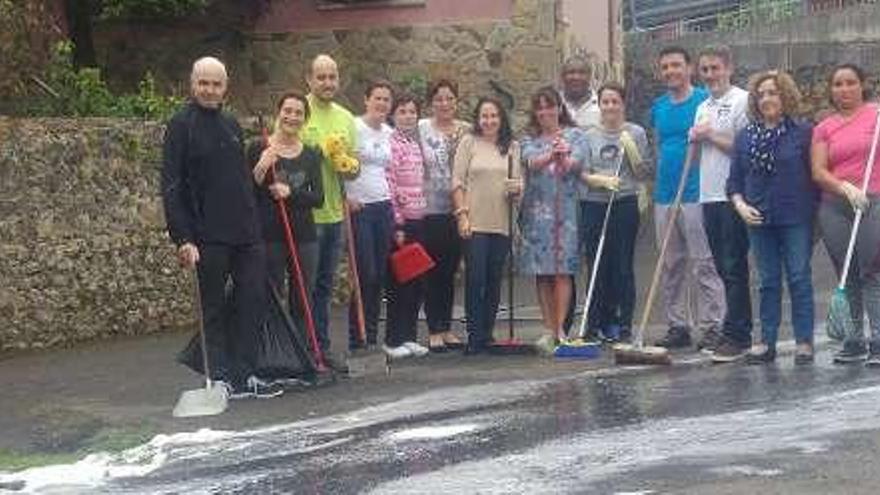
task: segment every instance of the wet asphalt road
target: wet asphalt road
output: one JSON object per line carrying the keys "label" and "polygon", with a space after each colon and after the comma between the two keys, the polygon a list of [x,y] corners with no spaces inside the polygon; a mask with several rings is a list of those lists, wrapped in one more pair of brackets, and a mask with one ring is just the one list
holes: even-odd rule
{"label": "wet asphalt road", "polygon": [[110,463],[105,472],[116,477],[100,488],[67,486],[51,493],[212,493],[395,494],[422,493],[879,493],[880,474],[875,467],[880,447],[880,371],[833,366],[826,351],[812,367],[793,368],[790,355],[770,367],[722,366],[679,366],[664,370],[617,369],[587,372],[567,378],[450,387],[347,413],[247,432],[219,432],[161,438]]}

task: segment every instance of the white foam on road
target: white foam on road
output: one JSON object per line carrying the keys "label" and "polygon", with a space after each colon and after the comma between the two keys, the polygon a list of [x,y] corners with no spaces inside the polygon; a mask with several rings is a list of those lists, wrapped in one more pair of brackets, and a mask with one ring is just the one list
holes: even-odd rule
{"label": "white foam on road", "polygon": [[197,431],[170,435],[158,435],[146,444],[117,454],[101,453],[89,455],[75,463],[34,468],[15,473],[0,473],[0,485],[24,484],[24,488],[16,493],[37,493],[55,488],[72,491],[98,487],[110,479],[125,477],[139,477],[147,475],[162,466],[168,459],[168,449],[172,446],[187,446],[198,449],[198,446],[217,442],[230,436],[229,432],[202,429]]}
{"label": "white foam on road", "polygon": [[445,466],[437,470],[379,484],[370,492],[377,494],[416,494],[426,486],[437,492],[494,494],[519,493],[558,493],[581,492],[592,483],[628,471],[653,467],[671,462],[707,463],[719,459],[760,454],[799,447],[845,432],[880,428],[880,387],[874,386],[844,392],[816,399],[790,403],[781,409],[756,409],[696,417],[653,420],[633,426],[582,433],[555,440],[524,450],[495,457]]}
{"label": "white foam on road", "polygon": [[766,469],[749,465],[732,465],[728,466],[724,466],[711,468],[707,471],[718,475],[730,477],[738,476],[755,477],[772,477],[782,475],[783,471],[776,469]]}
{"label": "white foam on road", "polygon": [[433,440],[453,437],[478,430],[480,426],[475,424],[465,424],[463,425],[458,425],[436,426],[415,428],[394,432],[388,435],[389,439],[393,441]]}

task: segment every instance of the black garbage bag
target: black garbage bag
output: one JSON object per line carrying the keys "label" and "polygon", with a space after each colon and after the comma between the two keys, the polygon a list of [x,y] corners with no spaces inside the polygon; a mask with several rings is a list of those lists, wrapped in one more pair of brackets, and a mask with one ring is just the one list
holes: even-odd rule
{"label": "black garbage bag", "polygon": [[[238,345],[252,349],[254,354],[248,359],[250,367],[255,375],[263,379],[295,379],[311,381],[316,377],[316,366],[303,332],[296,327],[283,305],[281,297],[276,288],[270,285],[269,290],[271,296],[263,323],[252,333],[239,337],[253,339],[249,343],[228,343],[228,345]],[[197,331],[177,357],[177,361],[200,374],[204,374],[201,352],[201,341]],[[234,325],[234,313],[231,309],[229,315],[222,320]]]}

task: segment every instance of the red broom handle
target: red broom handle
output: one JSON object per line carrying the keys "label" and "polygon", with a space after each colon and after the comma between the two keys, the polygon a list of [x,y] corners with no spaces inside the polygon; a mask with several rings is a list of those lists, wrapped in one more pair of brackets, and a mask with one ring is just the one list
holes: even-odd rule
{"label": "red broom handle", "polygon": [[[319,345],[309,299],[307,294],[301,265],[294,235],[290,223],[287,207],[283,199],[279,198],[275,200],[279,218],[283,228],[287,248],[290,255],[290,263],[289,268],[297,283],[297,290],[304,313],[308,336],[316,362],[317,371],[326,371],[326,365],[323,352]],[[268,170],[267,178],[269,183],[275,183],[274,163]],[[268,137],[267,132],[264,128],[263,133],[264,144],[268,147]]]}
{"label": "red broom handle", "polygon": [[361,288],[359,281],[359,276],[354,241],[355,243],[354,232],[351,217],[351,212],[347,200],[343,199],[345,224],[346,224],[347,248],[350,273],[352,295],[354,300],[357,318],[357,325],[359,338],[362,343],[366,344],[365,319]]}

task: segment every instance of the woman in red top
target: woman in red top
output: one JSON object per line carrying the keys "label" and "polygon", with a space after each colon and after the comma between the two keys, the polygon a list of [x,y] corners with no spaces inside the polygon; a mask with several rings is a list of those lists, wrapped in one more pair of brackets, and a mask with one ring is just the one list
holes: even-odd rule
{"label": "woman in red top", "polygon": [[[853,64],[844,64],[835,68],[830,79],[830,96],[835,112],[817,125],[813,133],[812,156],[813,177],[823,191],[818,218],[824,243],[836,269],[840,275],[847,248],[855,211],[860,208],[865,214],[860,225],[853,261],[846,281],[846,291],[856,332],[845,337],[842,350],[835,355],[834,360],[838,363],[864,362],[867,357],[867,365],[880,366],[880,264],[877,259],[880,245],[880,174],[876,162],[868,184],[867,195],[862,190],[878,112],[877,105],[866,102],[865,72]],[[867,311],[871,331],[870,350],[866,349],[863,327],[863,311]]]}

